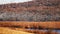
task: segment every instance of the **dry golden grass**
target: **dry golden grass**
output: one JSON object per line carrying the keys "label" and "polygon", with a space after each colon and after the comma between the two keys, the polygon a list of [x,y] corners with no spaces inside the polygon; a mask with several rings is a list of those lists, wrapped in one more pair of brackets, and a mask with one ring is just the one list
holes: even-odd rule
{"label": "dry golden grass", "polygon": [[[48,34],[49,32],[45,31],[37,30],[30,30],[18,28],[14,28],[4,27],[0,27],[0,33],[3,34]],[[56,32],[51,32],[50,33],[51,34],[59,34]]]}
{"label": "dry golden grass", "polygon": [[0,34],[34,34],[32,33],[24,32],[24,31],[12,30],[8,28],[4,27],[0,27]]}

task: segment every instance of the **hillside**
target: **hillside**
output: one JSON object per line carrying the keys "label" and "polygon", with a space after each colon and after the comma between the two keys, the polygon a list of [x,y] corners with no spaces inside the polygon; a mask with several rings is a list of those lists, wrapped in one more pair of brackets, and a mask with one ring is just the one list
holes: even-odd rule
{"label": "hillside", "polygon": [[33,0],[33,1],[21,3],[16,3],[6,4],[0,5],[0,34],[60,34],[60,0]]}
{"label": "hillside", "polygon": [[33,1],[21,3],[16,3],[8,4],[0,5],[0,21],[60,21],[60,0],[47,0],[49,1],[45,0],[33,0]]}

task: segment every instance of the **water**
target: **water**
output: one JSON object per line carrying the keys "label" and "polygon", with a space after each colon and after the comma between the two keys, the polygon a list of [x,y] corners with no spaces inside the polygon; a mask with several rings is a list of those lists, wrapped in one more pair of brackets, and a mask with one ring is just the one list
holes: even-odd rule
{"label": "water", "polygon": [[[58,32],[56,33],[60,34],[60,30],[52,30],[52,32]],[[47,30],[42,30],[42,29],[39,31],[49,31]],[[27,29],[30,30],[36,30],[34,29]],[[39,30],[38,28],[37,30]]]}

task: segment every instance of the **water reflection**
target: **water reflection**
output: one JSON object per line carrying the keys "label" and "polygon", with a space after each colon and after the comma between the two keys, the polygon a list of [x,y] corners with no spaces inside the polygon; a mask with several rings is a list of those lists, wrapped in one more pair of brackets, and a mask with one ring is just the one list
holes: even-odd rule
{"label": "water reflection", "polygon": [[[51,30],[53,32],[58,32],[56,33],[60,34],[60,30]],[[40,31],[43,31],[48,32],[49,30],[45,30],[41,29]],[[26,29],[29,30],[40,30],[38,29]]]}

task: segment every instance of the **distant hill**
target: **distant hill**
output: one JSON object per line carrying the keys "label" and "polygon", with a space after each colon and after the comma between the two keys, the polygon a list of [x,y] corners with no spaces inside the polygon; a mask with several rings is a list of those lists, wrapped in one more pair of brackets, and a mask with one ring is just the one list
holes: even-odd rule
{"label": "distant hill", "polygon": [[60,21],[60,0],[47,0],[49,1],[45,0],[33,0],[33,1],[21,3],[14,3],[8,4],[0,5],[0,20],[3,21]]}

